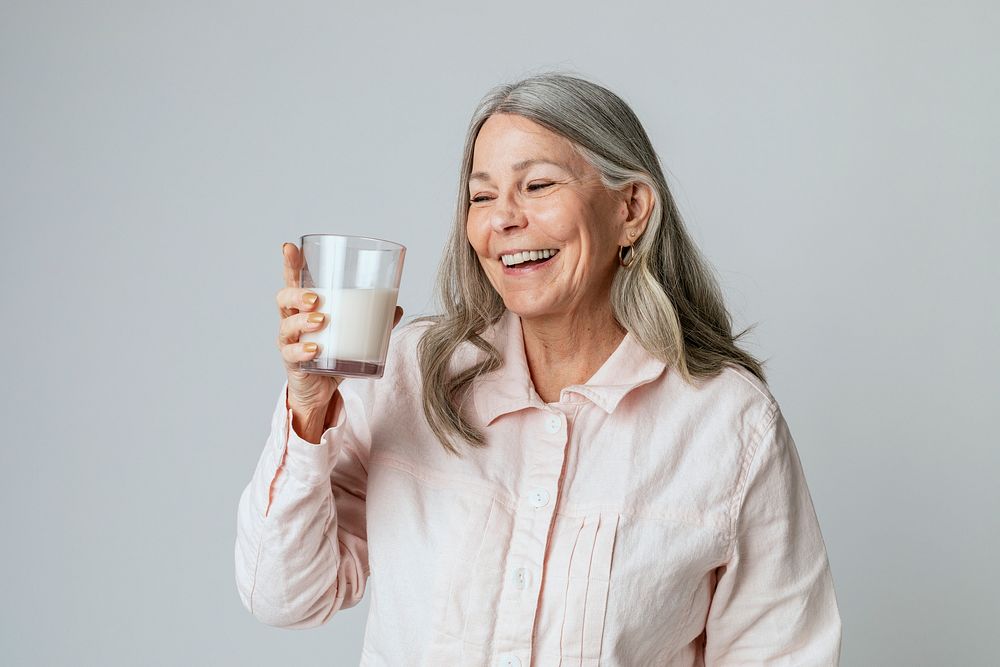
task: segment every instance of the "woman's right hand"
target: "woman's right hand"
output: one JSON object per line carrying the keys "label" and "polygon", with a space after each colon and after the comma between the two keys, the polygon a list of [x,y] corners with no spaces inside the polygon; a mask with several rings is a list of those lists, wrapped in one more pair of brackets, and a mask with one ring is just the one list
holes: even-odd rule
{"label": "woman's right hand", "polygon": [[[304,372],[298,366],[299,362],[312,359],[320,353],[318,344],[312,342],[302,343],[299,336],[304,332],[316,332],[328,324],[323,313],[312,312],[318,303],[318,295],[305,288],[301,288],[299,279],[302,262],[300,250],[294,243],[284,243],[282,247],[284,262],[284,287],[277,292],[276,299],[281,318],[277,343],[288,375],[288,405],[298,419],[313,419],[318,415],[328,417],[328,410],[332,410],[334,396],[343,377]],[[393,326],[399,321],[403,310],[397,305]]]}

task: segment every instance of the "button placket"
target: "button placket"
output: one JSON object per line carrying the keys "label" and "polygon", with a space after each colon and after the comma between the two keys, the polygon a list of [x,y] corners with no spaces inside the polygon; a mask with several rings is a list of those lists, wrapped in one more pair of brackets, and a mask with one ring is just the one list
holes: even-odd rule
{"label": "button placket", "polygon": [[513,564],[507,575],[508,592],[503,596],[496,622],[496,640],[493,647],[498,651],[495,664],[521,666],[523,658],[518,658],[514,651],[520,651],[532,643],[532,632],[537,616],[538,596],[530,593],[536,592],[543,578],[542,574],[550,527],[554,513],[553,505],[564,460],[567,428],[566,419],[561,413],[543,408],[535,425],[539,446],[531,450],[516,515],[512,548],[508,556]]}

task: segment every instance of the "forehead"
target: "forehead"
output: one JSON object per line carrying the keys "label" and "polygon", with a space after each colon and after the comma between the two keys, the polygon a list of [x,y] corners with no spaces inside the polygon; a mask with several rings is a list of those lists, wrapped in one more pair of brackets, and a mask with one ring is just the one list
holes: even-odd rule
{"label": "forehead", "polygon": [[576,166],[578,157],[570,141],[535,122],[519,115],[503,113],[494,115],[487,119],[481,127],[476,139],[473,151],[473,164],[484,166],[495,162],[495,168],[503,168],[525,159],[550,158],[560,158],[561,162]]}

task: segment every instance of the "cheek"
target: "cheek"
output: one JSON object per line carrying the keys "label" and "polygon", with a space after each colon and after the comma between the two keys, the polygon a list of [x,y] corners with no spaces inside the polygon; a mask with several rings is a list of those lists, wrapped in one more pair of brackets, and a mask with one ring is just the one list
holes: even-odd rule
{"label": "cheek", "polygon": [[565,195],[559,196],[555,194],[550,198],[546,198],[537,202],[538,206],[533,210],[533,216],[536,223],[543,227],[547,235],[554,240],[564,242],[592,242],[593,235],[592,220],[595,214],[576,198]]}
{"label": "cheek", "polygon": [[487,231],[483,226],[480,220],[471,212],[470,212],[466,226],[466,235],[469,242],[479,255],[483,254],[488,240]]}

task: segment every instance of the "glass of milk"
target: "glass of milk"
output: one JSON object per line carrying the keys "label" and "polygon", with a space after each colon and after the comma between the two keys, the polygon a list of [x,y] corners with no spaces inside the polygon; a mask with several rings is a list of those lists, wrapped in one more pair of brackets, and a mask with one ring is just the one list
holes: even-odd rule
{"label": "glass of milk", "polygon": [[307,372],[331,375],[382,378],[395,309],[406,247],[395,243],[375,238],[326,234],[308,234],[300,238],[300,250],[304,260],[300,275],[300,284],[320,297],[312,312],[324,312],[326,316],[323,326],[318,331],[301,333],[300,342],[317,342],[320,350],[312,360],[299,362],[299,368]]}

